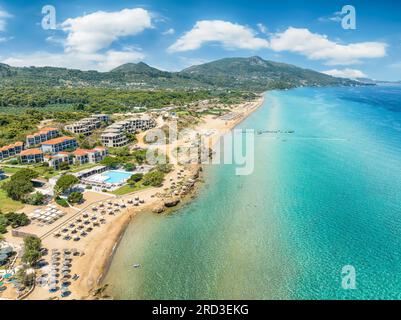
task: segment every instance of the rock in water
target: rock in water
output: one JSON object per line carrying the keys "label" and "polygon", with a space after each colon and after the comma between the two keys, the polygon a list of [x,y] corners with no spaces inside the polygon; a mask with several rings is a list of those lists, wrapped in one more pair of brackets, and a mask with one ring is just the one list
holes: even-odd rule
{"label": "rock in water", "polygon": [[180,199],[176,198],[171,198],[173,199],[169,199],[164,201],[164,205],[168,208],[174,207],[178,205],[180,203]]}

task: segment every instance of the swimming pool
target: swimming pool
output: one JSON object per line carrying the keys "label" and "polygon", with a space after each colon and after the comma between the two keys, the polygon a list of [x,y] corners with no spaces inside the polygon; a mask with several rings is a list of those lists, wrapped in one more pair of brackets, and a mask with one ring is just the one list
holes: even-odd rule
{"label": "swimming pool", "polygon": [[116,184],[121,183],[130,178],[133,174],[133,173],[128,172],[124,171],[110,170],[111,171],[107,171],[101,174],[105,178],[104,182],[107,183],[112,184]]}

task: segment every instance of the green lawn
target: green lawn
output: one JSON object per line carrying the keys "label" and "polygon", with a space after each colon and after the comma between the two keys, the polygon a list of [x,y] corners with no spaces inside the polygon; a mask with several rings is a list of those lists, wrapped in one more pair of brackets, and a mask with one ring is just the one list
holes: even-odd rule
{"label": "green lawn", "polygon": [[76,166],[72,166],[70,170],[68,170],[69,172],[74,173],[84,170],[92,168],[97,166],[100,164],[89,163],[87,164]]}
{"label": "green lawn", "polygon": [[7,181],[7,179],[0,181],[0,211],[4,213],[13,212],[17,211],[23,208],[24,206],[21,202],[15,201],[9,198],[6,193],[2,188],[1,190],[1,185]]}
{"label": "green lawn", "polygon": [[126,185],[112,192],[111,193],[118,196],[124,195],[138,191],[148,188],[148,186],[143,186],[142,184],[138,184],[134,187],[129,186],[131,185]]}

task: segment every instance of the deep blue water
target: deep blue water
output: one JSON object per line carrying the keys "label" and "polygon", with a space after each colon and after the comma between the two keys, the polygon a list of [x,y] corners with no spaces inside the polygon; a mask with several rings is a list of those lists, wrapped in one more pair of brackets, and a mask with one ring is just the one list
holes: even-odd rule
{"label": "deep blue water", "polygon": [[[265,105],[238,126],[258,130],[295,130],[294,134],[269,134],[257,135],[255,141],[255,171],[249,176],[236,176],[234,165],[209,166],[206,171],[207,184],[195,201],[171,216],[141,215],[129,227],[117,251],[106,280],[110,285],[110,292],[117,298],[152,299],[326,299],[401,298],[401,86],[378,86],[355,88],[307,88],[267,93]],[[352,265],[356,271],[356,290],[344,290],[341,286],[341,271],[344,265]],[[142,263],[143,268],[133,270],[131,264]]]}

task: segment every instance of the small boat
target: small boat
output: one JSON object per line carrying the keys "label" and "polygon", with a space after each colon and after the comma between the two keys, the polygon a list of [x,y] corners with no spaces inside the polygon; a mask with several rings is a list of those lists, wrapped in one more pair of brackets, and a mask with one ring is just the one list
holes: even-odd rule
{"label": "small boat", "polygon": [[141,267],[141,265],[139,264],[135,264],[134,263],[133,268],[137,269]]}

